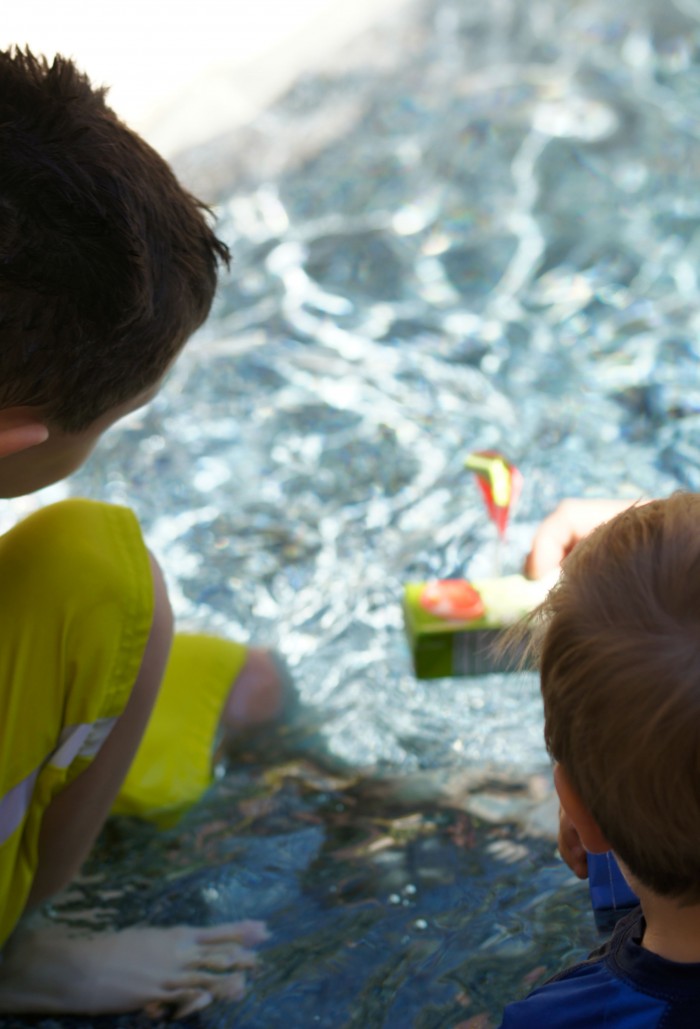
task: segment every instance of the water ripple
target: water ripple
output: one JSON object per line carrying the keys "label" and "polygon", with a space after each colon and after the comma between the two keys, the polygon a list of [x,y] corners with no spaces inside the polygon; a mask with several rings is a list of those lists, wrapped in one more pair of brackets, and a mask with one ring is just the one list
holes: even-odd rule
{"label": "water ripple", "polygon": [[[517,569],[537,521],[564,495],[662,495],[680,486],[700,490],[700,294],[697,269],[700,246],[700,5],[694,0],[660,6],[652,0],[463,3],[435,0],[410,7],[400,23],[348,50],[334,74],[307,76],[248,133],[194,156],[216,172],[222,227],[236,259],[210,322],[191,345],[157,402],[110,435],[70,488],[133,505],[165,567],[181,622],[275,643],[290,662],[310,723],[308,746],[345,768],[436,775],[441,783],[468,769],[526,777],[545,766],[536,682],[510,677],[417,683],[411,673],[399,608],[404,580],[495,567],[494,537],[462,458],[471,449],[499,448],[521,467],[526,483],[503,569]],[[392,970],[382,966],[362,995],[363,1025],[404,1026],[418,1003],[407,985],[435,926],[429,907],[391,924]],[[531,932],[507,918],[505,935],[492,916],[505,894],[485,895],[483,867],[468,888],[476,925],[474,940],[491,962],[492,1010],[513,986],[513,961],[534,966]],[[448,976],[426,976],[422,1027],[455,1023],[466,1002],[446,999],[444,983],[453,975],[467,997],[474,979],[443,933],[461,908],[436,899],[443,927],[437,964]],[[280,1011],[298,1000],[313,1010],[314,970],[301,963],[305,987],[279,986],[261,1000],[266,1025],[282,1025]],[[324,1024],[356,1024],[337,1000]],[[262,1024],[252,1001],[237,1025]],[[325,921],[315,912],[314,933],[325,940]],[[402,896],[386,870],[386,896]],[[417,943],[415,918],[427,923]],[[558,920],[558,900],[544,905]]]}
{"label": "water ripple", "polygon": [[[259,140],[261,168],[283,121],[295,127],[274,179],[249,175],[220,192],[224,233],[232,242],[236,264],[210,321],[147,416],[106,440],[99,459],[76,483],[131,501],[175,583],[181,618],[274,642],[291,660],[305,701],[325,719],[325,742],[333,754],[360,766],[384,761],[406,767],[455,763],[455,751],[432,738],[443,714],[441,690],[427,691],[406,733],[402,691],[410,668],[397,612],[403,580],[416,574],[461,574],[493,542],[473,483],[461,466],[469,449],[497,447],[520,465],[527,480],[518,518],[531,526],[563,495],[661,493],[696,480],[694,452],[698,404],[698,166],[696,63],[700,26],[688,2],[661,18],[654,5],[540,4],[525,19],[514,2],[486,9],[444,1],[413,7],[403,59],[383,59],[378,41],[348,59],[335,79],[306,77],[265,119]],[[481,684],[452,683],[450,714],[475,761],[499,761],[504,753],[523,768],[543,763],[543,750],[501,724],[475,728],[468,699]],[[527,543],[520,537],[506,555],[506,565],[517,567]],[[519,704],[493,682],[504,703]],[[365,729],[381,721],[381,739]],[[371,655],[358,672],[357,653]]]}

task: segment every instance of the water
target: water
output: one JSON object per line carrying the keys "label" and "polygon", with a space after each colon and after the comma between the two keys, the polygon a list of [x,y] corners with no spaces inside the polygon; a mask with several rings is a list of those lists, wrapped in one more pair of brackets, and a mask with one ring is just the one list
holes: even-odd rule
{"label": "water", "polygon": [[[285,655],[298,685],[302,709],[293,732],[233,766],[200,808],[165,836],[122,822],[110,826],[77,894],[57,904],[55,916],[67,920],[88,900],[105,926],[147,916],[152,922],[266,916],[274,934],[252,993],[235,1013],[237,1026],[485,1027],[506,1002],[596,943],[585,893],[553,854],[552,809],[536,682],[526,676],[420,683],[413,678],[401,624],[400,597],[405,580],[483,571],[493,559],[493,532],[462,458],[471,449],[498,448],[522,469],[526,483],[503,570],[518,568],[534,524],[565,495],[657,495],[700,486],[699,284],[700,220],[700,4],[543,0],[484,3],[434,0],[408,7],[394,25],[347,49],[333,73],[306,77],[253,127],[183,157],[179,166],[215,191],[236,262],[213,315],[150,408],[110,434],[70,489],[134,506],[167,573],[180,622],[271,643]],[[211,1010],[198,1019],[203,1026],[229,1026],[233,1012]],[[143,1020],[127,1016],[104,1024],[137,1027]],[[120,900],[102,899],[108,882]]]}

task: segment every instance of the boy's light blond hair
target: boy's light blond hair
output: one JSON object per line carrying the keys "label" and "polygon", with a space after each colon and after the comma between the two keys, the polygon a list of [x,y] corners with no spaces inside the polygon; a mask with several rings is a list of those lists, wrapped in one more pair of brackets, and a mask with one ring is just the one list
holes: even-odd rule
{"label": "boy's light blond hair", "polygon": [[667,499],[631,508],[603,525],[576,547],[564,563],[561,579],[536,614],[532,648],[539,661],[545,716],[545,740],[551,756],[562,766],[616,853],[640,881],[654,892],[690,903],[700,902],[700,494],[678,493]]}

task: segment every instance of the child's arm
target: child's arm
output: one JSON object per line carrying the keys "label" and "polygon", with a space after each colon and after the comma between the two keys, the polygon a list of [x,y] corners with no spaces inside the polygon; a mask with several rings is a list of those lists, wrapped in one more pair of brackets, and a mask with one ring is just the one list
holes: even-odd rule
{"label": "child's arm", "polygon": [[556,508],[540,525],[536,532],[530,552],[526,558],[525,571],[530,578],[539,579],[556,569],[576,544],[600,524],[608,520],[630,507],[636,501],[612,499],[579,499],[571,498],[563,501]]}
{"label": "child's arm", "polygon": [[44,815],[39,842],[39,863],[28,902],[28,907],[37,905],[70,882],[85,861],[108,815],[142,738],[161,683],[172,639],[173,620],[163,576],[155,560],[151,555],[154,595],[154,618],[140,669],[126,707],[91,764],[54,799]]}
{"label": "child's arm", "polygon": [[[62,926],[33,929],[30,920],[16,928],[3,950],[0,966],[0,1014],[104,1014],[125,1012],[145,1008],[154,1019],[171,1014],[184,1018],[215,1000],[239,1000],[245,991],[247,971],[256,963],[252,949],[267,937],[261,922],[247,921],[200,928],[185,926],[170,928],[135,927],[116,932],[82,935]],[[160,569],[151,557],[155,599],[154,616],[141,667],[125,709],[90,765],[52,801],[41,824],[39,865],[28,904],[36,905],[67,883],[82,864],[108,814],[143,735],[161,681],[170,646],[172,626],[170,607]]]}

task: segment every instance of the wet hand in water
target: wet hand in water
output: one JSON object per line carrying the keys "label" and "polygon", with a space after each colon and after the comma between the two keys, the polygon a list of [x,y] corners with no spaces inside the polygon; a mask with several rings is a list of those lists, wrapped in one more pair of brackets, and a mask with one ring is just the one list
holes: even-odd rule
{"label": "wet hand in water", "polygon": [[0,969],[0,1012],[31,1014],[115,1014],[143,1009],[150,1018],[175,1017],[184,1018],[216,1001],[238,1002],[246,992],[247,976],[257,963],[253,949],[269,936],[262,922],[244,921],[203,928],[183,926],[172,928],[138,927],[81,937],[60,926],[18,932],[7,946]]}
{"label": "wet hand in water", "polygon": [[633,501],[612,499],[582,499],[571,498],[561,502],[554,511],[539,526],[533,540],[532,546],[525,563],[525,574],[530,578],[539,579],[554,571],[576,544],[600,524],[606,521],[630,507]]}

